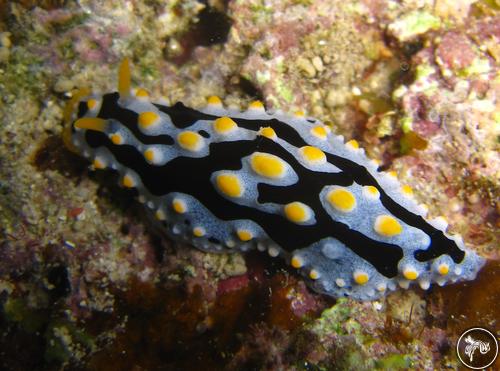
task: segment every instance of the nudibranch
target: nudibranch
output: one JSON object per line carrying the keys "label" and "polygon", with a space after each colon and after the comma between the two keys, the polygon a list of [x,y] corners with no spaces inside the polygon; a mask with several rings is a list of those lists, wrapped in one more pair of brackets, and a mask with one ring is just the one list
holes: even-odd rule
{"label": "nudibranch", "polygon": [[466,247],[459,236],[446,234],[447,222],[441,218],[425,220],[426,208],[415,201],[410,187],[399,182],[392,172],[379,172],[377,163],[368,158],[355,140],[344,142],[344,137],[332,134],[330,127],[299,112],[293,115],[267,111],[261,102],[252,102],[245,111],[225,108],[218,97],[210,97],[205,108],[198,110],[187,107],[180,102],[170,106],[152,102],[146,89],[131,89],[129,62],[125,60],[120,66],[118,92],[100,95],[80,90],[69,102],[66,113],[67,125],[65,140],[72,149],[91,161],[94,169],[111,169],[117,172],[122,186],[137,189],[138,197],[172,239],[186,242],[206,252],[248,251],[254,249],[282,259],[298,271],[315,291],[336,297],[350,297],[360,300],[373,300],[398,287],[407,288],[415,282],[425,291],[433,282],[439,285],[474,279],[485,260]]}

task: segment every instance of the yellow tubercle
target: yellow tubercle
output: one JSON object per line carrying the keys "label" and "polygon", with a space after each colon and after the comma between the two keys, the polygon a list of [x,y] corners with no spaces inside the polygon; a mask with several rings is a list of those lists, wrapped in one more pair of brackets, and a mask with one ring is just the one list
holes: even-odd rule
{"label": "yellow tubercle", "polygon": [[317,280],[320,276],[319,272],[317,270],[313,269],[309,272],[309,277],[313,280]]}
{"label": "yellow tubercle", "polygon": [[363,194],[370,199],[375,199],[379,197],[380,195],[380,194],[377,188],[374,186],[368,185],[370,186],[364,186],[363,189]]}
{"label": "yellow tubercle", "polygon": [[440,275],[447,275],[449,272],[449,265],[445,263],[441,263],[438,267],[437,269]]}
{"label": "yellow tubercle", "polygon": [[122,180],[122,183],[124,187],[131,188],[135,187],[136,184],[135,183],[134,178],[129,175],[125,175]]}
{"label": "yellow tubercle", "polygon": [[305,161],[306,161],[313,164],[322,164],[326,163],[326,156],[324,152],[320,149],[316,147],[310,146],[305,146],[300,148],[300,153]]}
{"label": "yellow tubercle", "polygon": [[327,127],[323,125],[320,125],[313,127],[310,131],[311,134],[319,139],[324,140],[327,138],[328,132]]}
{"label": "yellow tubercle", "polygon": [[144,99],[149,97],[149,92],[146,90],[142,88],[138,88],[135,93],[135,95],[137,98],[141,98]]}
{"label": "yellow tubercle", "polygon": [[211,96],[207,99],[207,103],[210,105],[217,106],[222,106],[222,102],[220,98],[217,96]]}
{"label": "yellow tubercle", "polygon": [[255,152],[251,158],[251,166],[254,171],[258,174],[265,177],[273,179],[278,179],[283,177],[286,172],[285,162],[278,157],[274,155],[259,152]]}
{"label": "yellow tubercle", "polygon": [[225,195],[229,197],[237,198],[242,196],[244,191],[244,187],[238,176],[233,174],[221,174],[216,177],[216,184],[218,189]]}
{"label": "yellow tubercle", "polygon": [[259,129],[259,134],[269,139],[274,140],[278,137],[277,136],[276,133],[272,127],[263,127]]}
{"label": "yellow tubercle", "polygon": [[153,162],[155,157],[155,153],[153,149],[149,148],[151,149],[146,149],[143,154],[146,160],[151,163]]}
{"label": "yellow tubercle", "polygon": [[349,190],[342,188],[334,189],[327,194],[327,198],[330,204],[337,210],[343,212],[351,212],[356,206],[356,199],[354,195]]}
{"label": "yellow tubercle", "polygon": [[359,143],[355,140],[353,139],[345,143],[347,147],[354,149],[359,149]]}
{"label": "yellow tubercle", "polygon": [[249,104],[249,109],[264,110],[264,106],[262,102],[260,101],[254,101]]}
{"label": "yellow tubercle", "polygon": [[224,116],[215,120],[213,124],[213,127],[216,132],[220,134],[228,134],[232,132],[238,128],[236,122],[229,117],[225,116]]}
{"label": "yellow tubercle", "polygon": [[187,206],[185,202],[183,200],[175,198],[172,202],[172,206],[175,212],[182,214],[186,212],[187,210]]}
{"label": "yellow tubercle", "polygon": [[311,212],[308,206],[300,202],[293,202],[285,205],[284,210],[285,215],[288,220],[295,223],[302,223],[306,222],[311,219]]}
{"label": "yellow tubercle", "polygon": [[291,260],[291,265],[292,267],[297,269],[302,267],[304,264],[303,259],[298,256],[293,256]]}
{"label": "yellow tubercle", "polygon": [[365,285],[369,280],[369,276],[366,272],[357,270],[353,272],[353,278],[356,283],[360,285]]}
{"label": "yellow tubercle", "polygon": [[177,139],[180,146],[184,149],[195,152],[200,151],[203,147],[204,142],[202,137],[198,133],[191,131],[185,131],[178,134]]}
{"label": "yellow tubercle", "polygon": [[244,229],[238,229],[237,231],[237,235],[240,240],[244,242],[251,240],[253,238],[253,234],[249,231]]}
{"label": "yellow tubercle", "polygon": [[393,217],[389,215],[379,215],[376,219],[374,225],[374,230],[379,234],[383,236],[390,237],[398,235],[403,231],[402,227],[400,223]]}
{"label": "yellow tubercle", "polygon": [[95,99],[89,99],[87,102],[87,106],[89,110],[92,110],[97,107],[98,103],[99,102]]}
{"label": "yellow tubercle", "polygon": [[193,235],[196,237],[201,237],[205,235],[205,229],[202,227],[197,227],[193,228]]}
{"label": "yellow tubercle", "polygon": [[96,157],[93,162],[93,167],[96,169],[103,169],[107,166],[106,165],[100,158]]}
{"label": "yellow tubercle", "polygon": [[413,190],[411,186],[407,185],[404,185],[401,187],[401,191],[405,194],[409,196],[412,196],[413,194]]}
{"label": "yellow tubercle", "polygon": [[109,137],[113,144],[118,145],[119,145],[123,144],[124,140],[121,134],[118,133],[114,133],[109,136]]}
{"label": "yellow tubercle", "polygon": [[408,280],[414,280],[418,278],[418,272],[412,267],[406,267],[403,271],[403,276]]}
{"label": "yellow tubercle", "polygon": [[147,112],[143,112],[139,114],[138,120],[140,128],[146,129],[152,126],[158,122],[160,118],[160,117],[156,112],[148,111]]}

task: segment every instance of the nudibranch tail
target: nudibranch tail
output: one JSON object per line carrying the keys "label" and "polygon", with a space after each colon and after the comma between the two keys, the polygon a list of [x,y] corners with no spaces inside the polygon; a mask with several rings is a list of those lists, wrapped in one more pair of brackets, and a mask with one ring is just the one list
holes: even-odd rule
{"label": "nudibranch tail", "polygon": [[131,89],[129,61],[125,60],[120,67],[118,92],[101,95],[88,93],[78,95],[77,116],[70,129],[71,144],[98,169],[110,168],[118,173],[121,186],[137,189],[139,197],[167,234],[176,240],[185,241],[204,251],[219,252],[258,250],[283,259],[300,273],[314,290],[336,297],[347,296],[360,300],[373,300],[398,287],[407,288],[414,283],[426,290],[433,282],[439,285],[473,279],[485,260],[466,247],[460,238],[448,235],[443,220],[425,220],[426,208],[416,202],[411,187],[400,184],[394,173],[378,171],[378,163],[367,158],[355,139],[344,143],[343,137],[332,134],[330,127],[299,112],[294,115],[266,111],[262,102],[252,102],[245,111],[225,108],[219,97],[209,97],[206,108],[195,110],[180,103],[170,106],[152,102],[144,89]]}

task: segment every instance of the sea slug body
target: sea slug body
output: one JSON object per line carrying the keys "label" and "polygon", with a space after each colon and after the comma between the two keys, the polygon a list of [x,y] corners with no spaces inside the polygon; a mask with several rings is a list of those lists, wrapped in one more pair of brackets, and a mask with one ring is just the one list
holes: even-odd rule
{"label": "sea slug body", "polygon": [[195,110],[178,103],[171,107],[151,102],[145,89],[131,90],[129,65],[126,59],[120,67],[118,92],[100,95],[80,90],[69,103],[65,116],[69,124],[65,136],[68,146],[91,161],[95,169],[112,169],[119,173],[121,186],[138,190],[139,197],[172,239],[185,241],[204,251],[218,252],[258,250],[283,259],[302,274],[312,289],[336,297],[348,296],[360,300],[373,300],[398,287],[407,288],[414,282],[425,290],[433,283],[441,284],[474,279],[485,260],[465,247],[460,237],[447,235],[445,220],[425,220],[426,209],[415,201],[410,187],[401,184],[392,173],[379,172],[375,161],[369,160],[354,139],[345,143],[342,137],[334,135],[327,126],[302,114],[288,115],[281,112],[267,112],[261,102],[252,102],[246,111],[226,109],[218,97],[210,97],[205,109]]}

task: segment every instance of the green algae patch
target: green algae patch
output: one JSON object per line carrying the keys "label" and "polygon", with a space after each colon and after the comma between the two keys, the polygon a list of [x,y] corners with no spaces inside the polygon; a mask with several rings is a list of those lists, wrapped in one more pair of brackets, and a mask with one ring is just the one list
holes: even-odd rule
{"label": "green algae patch", "polygon": [[30,308],[24,300],[16,298],[9,298],[6,302],[3,307],[3,311],[6,317],[9,322],[13,322],[19,324],[26,332],[33,333],[39,330],[46,322],[46,313],[43,311]]}
{"label": "green algae patch", "polygon": [[315,333],[321,337],[324,336],[328,336],[333,332],[340,335],[347,333],[342,325],[350,318],[351,310],[348,303],[347,299],[339,299],[336,305],[324,311],[321,316],[313,325],[311,330]]}
{"label": "green algae patch", "polygon": [[404,354],[393,354],[375,361],[375,365],[376,369],[381,370],[398,370],[407,369],[411,367],[411,360],[409,356]]}
{"label": "green algae patch", "polygon": [[415,11],[406,15],[389,25],[390,32],[402,42],[412,39],[419,35],[423,34],[430,30],[438,30],[441,26],[441,19],[425,11]]}
{"label": "green algae patch", "polygon": [[93,338],[82,330],[77,328],[74,324],[63,321],[54,321],[48,325],[45,335],[47,346],[45,350],[45,359],[50,362],[55,361],[63,364],[69,361],[71,358],[80,359],[90,352],[94,351],[96,346]]}

